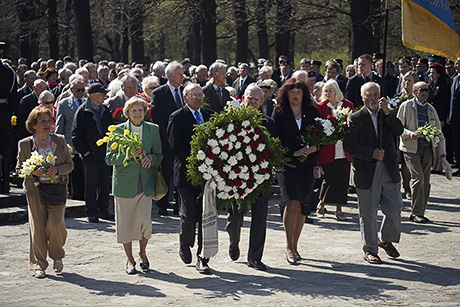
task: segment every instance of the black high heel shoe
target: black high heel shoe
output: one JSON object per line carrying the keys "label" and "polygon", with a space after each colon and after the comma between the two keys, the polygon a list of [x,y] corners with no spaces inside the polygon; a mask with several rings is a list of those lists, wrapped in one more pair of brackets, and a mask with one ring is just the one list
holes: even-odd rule
{"label": "black high heel shoe", "polygon": [[133,264],[133,267],[131,268],[129,267],[129,263],[131,262],[127,261],[126,266],[126,273],[129,275],[137,274],[135,273],[137,272],[135,267],[136,265],[135,261]]}
{"label": "black high heel shoe", "polygon": [[148,271],[150,263],[149,262],[147,256],[145,256],[146,262],[142,263],[144,262],[140,262],[140,267],[144,273],[145,272]]}
{"label": "black high heel shoe", "polygon": [[295,258],[289,258],[289,257],[286,251],[286,259],[288,263],[292,265],[297,264],[297,259]]}

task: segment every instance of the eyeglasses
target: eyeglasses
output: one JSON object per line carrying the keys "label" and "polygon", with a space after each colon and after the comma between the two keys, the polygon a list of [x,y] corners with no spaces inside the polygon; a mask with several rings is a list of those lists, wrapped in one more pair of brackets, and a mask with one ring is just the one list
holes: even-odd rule
{"label": "eyeglasses", "polygon": [[54,104],[54,100],[50,100],[52,101],[42,101],[41,104],[47,105]]}
{"label": "eyeglasses", "polygon": [[77,89],[78,88],[74,88],[72,89],[76,92],[84,92],[85,90],[85,88]]}
{"label": "eyeglasses", "polygon": [[189,94],[185,96],[188,96],[186,97],[193,98],[202,98],[205,96],[202,94]]}
{"label": "eyeglasses", "polygon": [[420,94],[421,93],[428,93],[431,91],[427,88],[423,88],[418,90]]}

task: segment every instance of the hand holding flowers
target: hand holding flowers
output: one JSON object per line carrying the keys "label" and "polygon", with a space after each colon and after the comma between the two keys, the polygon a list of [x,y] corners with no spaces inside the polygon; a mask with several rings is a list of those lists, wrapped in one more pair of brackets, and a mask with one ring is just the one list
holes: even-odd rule
{"label": "hand holding flowers", "polygon": [[39,177],[42,176],[48,176],[52,183],[56,180],[55,176],[57,173],[57,168],[53,165],[57,157],[50,152],[46,157],[41,155],[37,151],[33,151],[30,158],[23,162],[21,168],[20,177],[23,178],[31,175]]}
{"label": "hand holding flowers", "polygon": [[425,138],[429,142],[433,141],[434,148],[435,147],[437,147],[440,141],[439,137],[438,136],[441,132],[436,126],[429,124],[431,123],[426,123],[425,125],[420,127],[416,130],[414,134],[417,136]]}

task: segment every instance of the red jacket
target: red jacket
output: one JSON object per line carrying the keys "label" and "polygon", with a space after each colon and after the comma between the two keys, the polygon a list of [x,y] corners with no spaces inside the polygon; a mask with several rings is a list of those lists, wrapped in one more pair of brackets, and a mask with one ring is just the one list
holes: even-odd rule
{"label": "red jacket", "polygon": [[[324,145],[321,150],[318,157],[318,164],[324,164],[333,163],[335,159],[335,145]],[[317,106],[323,119],[327,118],[328,115],[332,115],[332,109],[327,105],[330,101],[326,100],[321,102]],[[348,107],[354,111],[354,106],[352,102],[346,99],[342,100],[342,107],[344,108]],[[345,153],[346,158],[348,162],[351,162],[352,158],[349,154]]]}

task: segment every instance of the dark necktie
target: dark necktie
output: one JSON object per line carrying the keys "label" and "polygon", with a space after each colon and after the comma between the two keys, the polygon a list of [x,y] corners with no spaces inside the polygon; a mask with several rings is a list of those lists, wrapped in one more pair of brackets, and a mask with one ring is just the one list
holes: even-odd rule
{"label": "dark necktie", "polygon": [[218,95],[220,103],[222,104],[223,100],[222,88],[219,86],[217,90]]}
{"label": "dark necktie", "polygon": [[365,83],[370,82],[370,80],[369,76],[367,77],[365,77]]}
{"label": "dark necktie", "polygon": [[182,106],[182,101],[181,101],[178,88],[175,88],[175,98],[176,104],[180,109]]}
{"label": "dark necktie", "polygon": [[202,115],[197,111],[196,110],[194,114],[197,124],[201,125],[205,123],[204,122]]}
{"label": "dark necktie", "polygon": [[82,99],[77,99],[78,104],[77,102],[77,109],[82,103]]}

